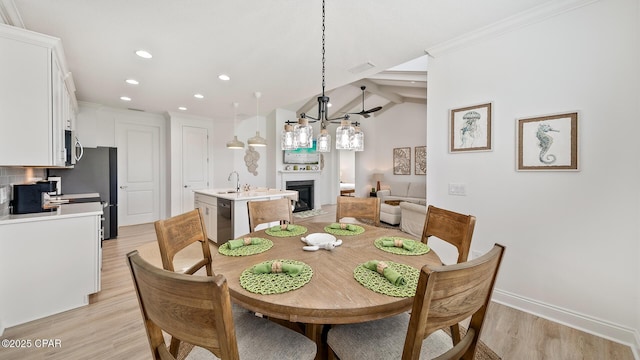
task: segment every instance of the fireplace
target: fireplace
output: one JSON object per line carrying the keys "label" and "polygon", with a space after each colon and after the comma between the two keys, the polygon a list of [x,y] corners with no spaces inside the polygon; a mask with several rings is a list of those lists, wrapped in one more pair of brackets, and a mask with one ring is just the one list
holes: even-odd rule
{"label": "fireplace", "polygon": [[298,200],[295,205],[293,212],[297,212],[314,209],[314,180],[305,180],[303,181],[286,181],[286,190],[291,190],[298,191]]}

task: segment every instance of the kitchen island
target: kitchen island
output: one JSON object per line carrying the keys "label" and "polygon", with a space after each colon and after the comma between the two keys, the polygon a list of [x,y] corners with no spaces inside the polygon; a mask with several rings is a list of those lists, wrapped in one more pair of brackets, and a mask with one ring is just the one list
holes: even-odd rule
{"label": "kitchen island", "polygon": [[234,239],[242,235],[250,232],[249,227],[247,202],[255,200],[268,200],[286,197],[294,201],[298,201],[298,191],[259,188],[253,190],[237,192],[229,189],[211,189],[195,190],[195,207],[201,209],[205,219],[205,225],[209,239],[220,245],[229,240]]}
{"label": "kitchen island", "polygon": [[100,291],[101,245],[100,233],[101,229],[100,219],[103,213],[103,206],[98,202],[59,205],[55,211],[15,215],[0,216],[0,334],[6,328],[89,304],[89,294]]}

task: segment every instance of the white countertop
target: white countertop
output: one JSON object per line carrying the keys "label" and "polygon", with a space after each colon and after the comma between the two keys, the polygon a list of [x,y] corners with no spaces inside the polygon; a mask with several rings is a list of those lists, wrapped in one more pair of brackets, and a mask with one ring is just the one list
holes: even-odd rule
{"label": "white countertop", "polygon": [[52,220],[64,218],[85,216],[100,215],[103,213],[103,207],[101,203],[97,202],[91,202],[87,203],[81,203],[65,204],[61,205],[54,211],[23,214],[12,214],[0,217],[0,225],[13,224],[17,223],[47,220]]}
{"label": "white countertop", "polygon": [[234,192],[230,192],[234,189],[210,189],[194,190],[195,193],[235,201],[242,201],[265,198],[273,198],[286,196],[287,197],[292,197],[297,201],[298,192],[290,190],[270,189],[257,189],[248,191]]}
{"label": "white countertop", "polygon": [[[88,198],[100,198],[100,194],[98,193],[82,193],[78,194],[65,194],[58,196],[58,198],[63,199],[69,199]],[[52,196],[52,198],[56,198],[54,197]]]}

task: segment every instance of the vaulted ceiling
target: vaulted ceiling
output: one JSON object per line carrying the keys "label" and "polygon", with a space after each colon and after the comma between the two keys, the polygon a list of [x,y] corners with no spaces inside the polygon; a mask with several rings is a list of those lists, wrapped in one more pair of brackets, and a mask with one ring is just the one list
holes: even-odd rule
{"label": "vaulted ceiling", "polygon": [[[180,112],[179,107],[186,107],[183,113],[226,121],[233,117],[233,102],[239,102],[238,116],[265,115],[276,107],[317,115],[316,98],[321,91],[321,20],[322,2],[318,0],[241,0],[120,0],[98,1],[76,0],[0,0],[0,22],[61,38],[68,66],[76,85],[77,100],[124,108],[129,108],[151,112]],[[360,111],[362,107],[360,86],[366,85],[365,109],[383,105],[383,111],[403,102],[426,101],[426,69],[422,67],[399,70],[394,67],[424,56],[426,50],[550,2],[546,0],[458,0],[440,1],[406,0],[387,1],[327,0],[326,8],[326,90],[333,104],[329,114]],[[152,59],[139,58],[134,51],[144,49],[154,54]],[[129,77],[138,80],[138,86],[124,83]],[[263,93],[257,105],[253,94],[257,91]],[[220,74],[230,75],[230,81],[218,80]],[[195,99],[195,93],[203,94],[204,99]],[[132,99],[127,102],[120,100],[121,95]]]}

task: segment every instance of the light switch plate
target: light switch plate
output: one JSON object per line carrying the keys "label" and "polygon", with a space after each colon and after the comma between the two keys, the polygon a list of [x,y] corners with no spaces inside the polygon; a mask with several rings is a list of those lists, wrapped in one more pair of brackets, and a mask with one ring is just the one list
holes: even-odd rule
{"label": "light switch plate", "polygon": [[448,187],[448,191],[449,195],[464,196],[466,196],[466,184],[462,183],[449,183]]}

